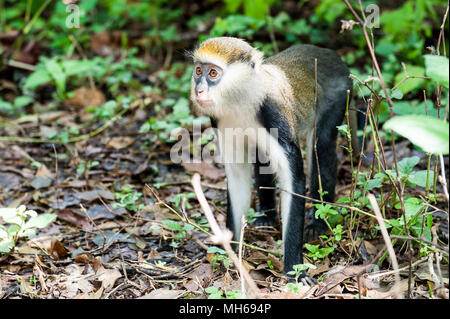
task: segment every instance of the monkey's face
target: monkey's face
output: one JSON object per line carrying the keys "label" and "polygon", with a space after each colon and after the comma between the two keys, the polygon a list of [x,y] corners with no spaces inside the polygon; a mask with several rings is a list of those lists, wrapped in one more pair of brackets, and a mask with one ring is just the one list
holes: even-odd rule
{"label": "monkey's face", "polygon": [[229,64],[224,63],[218,59],[209,58],[208,60],[201,61],[195,61],[191,85],[191,98],[200,113],[218,118],[229,115],[235,116],[241,114],[245,110],[249,111],[248,107],[252,105],[258,104],[262,101],[264,93],[262,89],[263,85],[258,75],[254,64],[240,62]]}
{"label": "monkey's face", "polygon": [[215,64],[207,63],[202,63],[198,62],[194,64],[193,81],[193,91],[194,95],[193,98],[198,105],[202,108],[211,108],[215,106],[217,101],[214,99],[213,88],[215,86],[219,83],[222,77],[223,73],[223,69]]}

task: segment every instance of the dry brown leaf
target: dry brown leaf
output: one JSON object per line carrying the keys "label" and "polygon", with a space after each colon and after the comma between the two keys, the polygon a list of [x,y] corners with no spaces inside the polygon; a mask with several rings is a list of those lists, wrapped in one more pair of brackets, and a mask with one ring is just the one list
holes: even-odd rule
{"label": "dry brown leaf", "polygon": [[184,287],[190,291],[197,291],[200,287],[200,286],[204,288],[208,286],[211,282],[213,278],[213,270],[212,266],[208,263],[203,263],[185,277],[190,280],[183,283]]}
{"label": "dry brown leaf", "polygon": [[94,261],[94,256],[90,253],[85,252],[76,256],[74,260],[75,262],[85,264],[89,264]]}
{"label": "dry brown leaf", "polygon": [[67,208],[60,210],[58,214],[58,219],[62,220],[79,228],[83,230],[88,231],[92,230],[93,226],[86,218],[75,213],[74,212],[71,208]]}
{"label": "dry brown leaf", "polygon": [[49,252],[51,256],[58,260],[59,259],[68,255],[69,253],[58,239],[54,238],[53,238],[51,242],[51,246]]}
{"label": "dry brown leaf", "polygon": [[335,267],[328,272],[328,273],[324,275],[324,280],[318,284],[319,288],[315,296],[319,296],[328,292],[332,288],[342,282],[343,280],[361,273],[367,268],[364,264],[359,266],[350,266],[346,267],[342,266]]}
{"label": "dry brown leaf", "polygon": [[214,164],[206,162],[202,162],[200,163],[184,163],[182,164],[186,171],[194,172],[198,172],[199,173],[203,176],[214,180],[225,177],[225,170],[222,168],[217,168]]}
{"label": "dry brown leaf", "polygon": [[185,292],[185,290],[172,290],[161,288],[160,289],[156,289],[150,292],[150,293],[139,298],[137,299],[177,299],[182,296]]}
{"label": "dry brown leaf", "polygon": [[131,145],[135,140],[134,138],[125,136],[121,136],[123,137],[117,137],[111,138],[107,144],[106,145],[107,148],[118,149],[126,148],[127,147]]}
{"label": "dry brown leaf", "polygon": [[312,277],[327,271],[331,268],[329,268],[330,264],[330,261],[328,257],[324,257],[326,258],[322,261],[314,265],[318,268],[312,269],[308,269],[307,274]]}
{"label": "dry brown leaf", "polygon": [[95,88],[80,87],[74,91],[74,96],[66,101],[66,103],[77,108],[94,107],[103,105],[105,102],[105,98],[102,92]]}
{"label": "dry brown leaf", "polygon": [[54,175],[46,166],[47,165],[42,164],[37,170],[36,173],[36,177],[41,177],[53,179]]}
{"label": "dry brown leaf", "polygon": [[102,286],[103,286],[105,290],[107,290],[113,287],[116,280],[123,276],[122,275],[121,272],[117,269],[116,268],[112,269],[106,269],[102,267],[96,273],[98,276],[98,280],[102,282]]}

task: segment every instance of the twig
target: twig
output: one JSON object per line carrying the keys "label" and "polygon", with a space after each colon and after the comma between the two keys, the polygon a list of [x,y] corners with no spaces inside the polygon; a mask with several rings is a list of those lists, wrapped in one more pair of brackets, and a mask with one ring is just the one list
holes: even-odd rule
{"label": "twig", "polygon": [[251,277],[244,267],[242,267],[240,262],[232,249],[230,244],[232,236],[232,233],[228,230],[221,230],[218,225],[214,217],[210,207],[205,197],[201,188],[200,177],[201,176],[196,172],[192,178],[192,183],[195,193],[203,211],[214,234],[213,241],[217,243],[222,245],[232,260],[234,264],[238,269],[241,275],[241,278],[245,280],[249,287],[249,294],[254,298],[259,298],[260,296],[259,290]]}
{"label": "twig", "polygon": [[449,253],[448,248],[442,247],[437,244],[437,243],[435,244],[423,238],[418,238],[410,236],[392,235],[389,236],[392,238],[394,238],[406,240],[412,240],[420,242],[423,242],[434,247],[435,248],[447,254],[448,255]]}
{"label": "twig", "polygon": [[393,268],[397,271],[395,274],[395,286],[393,289],[394,293],[398,298],[402,296],[398,293],[398,289],[400,284],[400,277],[398,271],[399,268],[396,256],[390,238],[383,220],[382,214],[381,213],[377,202],[373,194],[368,194],[368,198],[375,213],[378,223],[389,254]]}
{"label": "twig", "polygon": [[449,201],[449,194],[448,192],[445,172],[445,168],[443,156],[442,154],[439,154],[439,158],[441,169],[441,175],[439,176],[439,180],[443,187],[445,196],[447,200],[448,203]]}
{"label": "twig", "polygon": [[98,227],[87,212],[83,205],[81,203],[80,205],[81,209],[85,215],[86,215],[89,220],[98,231],[99,231],[103,238],[104,239],[101,250],[103,254],[104,252],[104,248],[107,240],[105,235],[103,231]]}

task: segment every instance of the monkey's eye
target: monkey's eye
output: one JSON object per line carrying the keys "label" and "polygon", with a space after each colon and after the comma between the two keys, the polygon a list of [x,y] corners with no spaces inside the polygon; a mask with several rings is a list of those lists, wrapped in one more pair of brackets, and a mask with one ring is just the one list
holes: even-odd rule
{"label": "monkey's eye", "polygon": [[202,70],[201,67],[196,67],[195,71],[197,75],[201,75],[202,74]]}
{"label": "monkey's eye", "polygon": [[217,76],[217,71],[215,69],[211,69],[209,73],[210,76],[214,78]]}

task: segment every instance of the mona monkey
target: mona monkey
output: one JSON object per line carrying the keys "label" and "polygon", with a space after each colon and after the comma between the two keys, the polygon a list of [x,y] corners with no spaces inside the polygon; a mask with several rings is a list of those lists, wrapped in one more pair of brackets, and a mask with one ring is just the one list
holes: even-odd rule
{"label": "mona monkey", "polygon": [[[259,226],[276,225],[275,182],[281,187],[280,202],[280,212],[282,224],[282,238],[284,245],[284,273],[291,271],[294,265],[303,263],[302,250],[304,233],[305,199],[292,193],[304,195],[306,180],[299,140],[306,137],[308,148],[308,171],[310,195],[315,199],[320,199],[316,155],[313,149],[316,149],[325,201],[334,202],[337,162],[336,148],[337,128],[343,121],[348,96],[351,85],[348,68],[334,51],[310,45],[296,45],[264,60],[263,53],[243,40],[231,37],[219,37],[206,40],[192,53],[194,68],[191,84],[191,99],[198,114],[207,115],[220,134],[226,134],[227,129],[240,129],[246,137],[245,145],[258,149],[254,168],[255,180],[261,211],[266,213],[254,222]],[[252,165],[248,160],[242,162],[224,161],[228,188],[227,197],[227,227],[233,231],[234,239],[239,239],[242,225],[241,218],[248,212],[251,202],[252,176]],[[248,149],[239,148],[233,142],[228,143],[218,140],[222,155],[248,153]],[[323,221],[314,219],[305,229],[306,233],[312,234],[323,231]],[[261,169],[267,161],[272,169],[270,174],[261,173]],[[314,123],[316,123],[316,146],[313,147]],[[271,128],[277,130],[277,138],[270,134]],[[260,186],[266,186],[271,188],[261,190]],[[257,128],[259,134],[252,134]]]}

